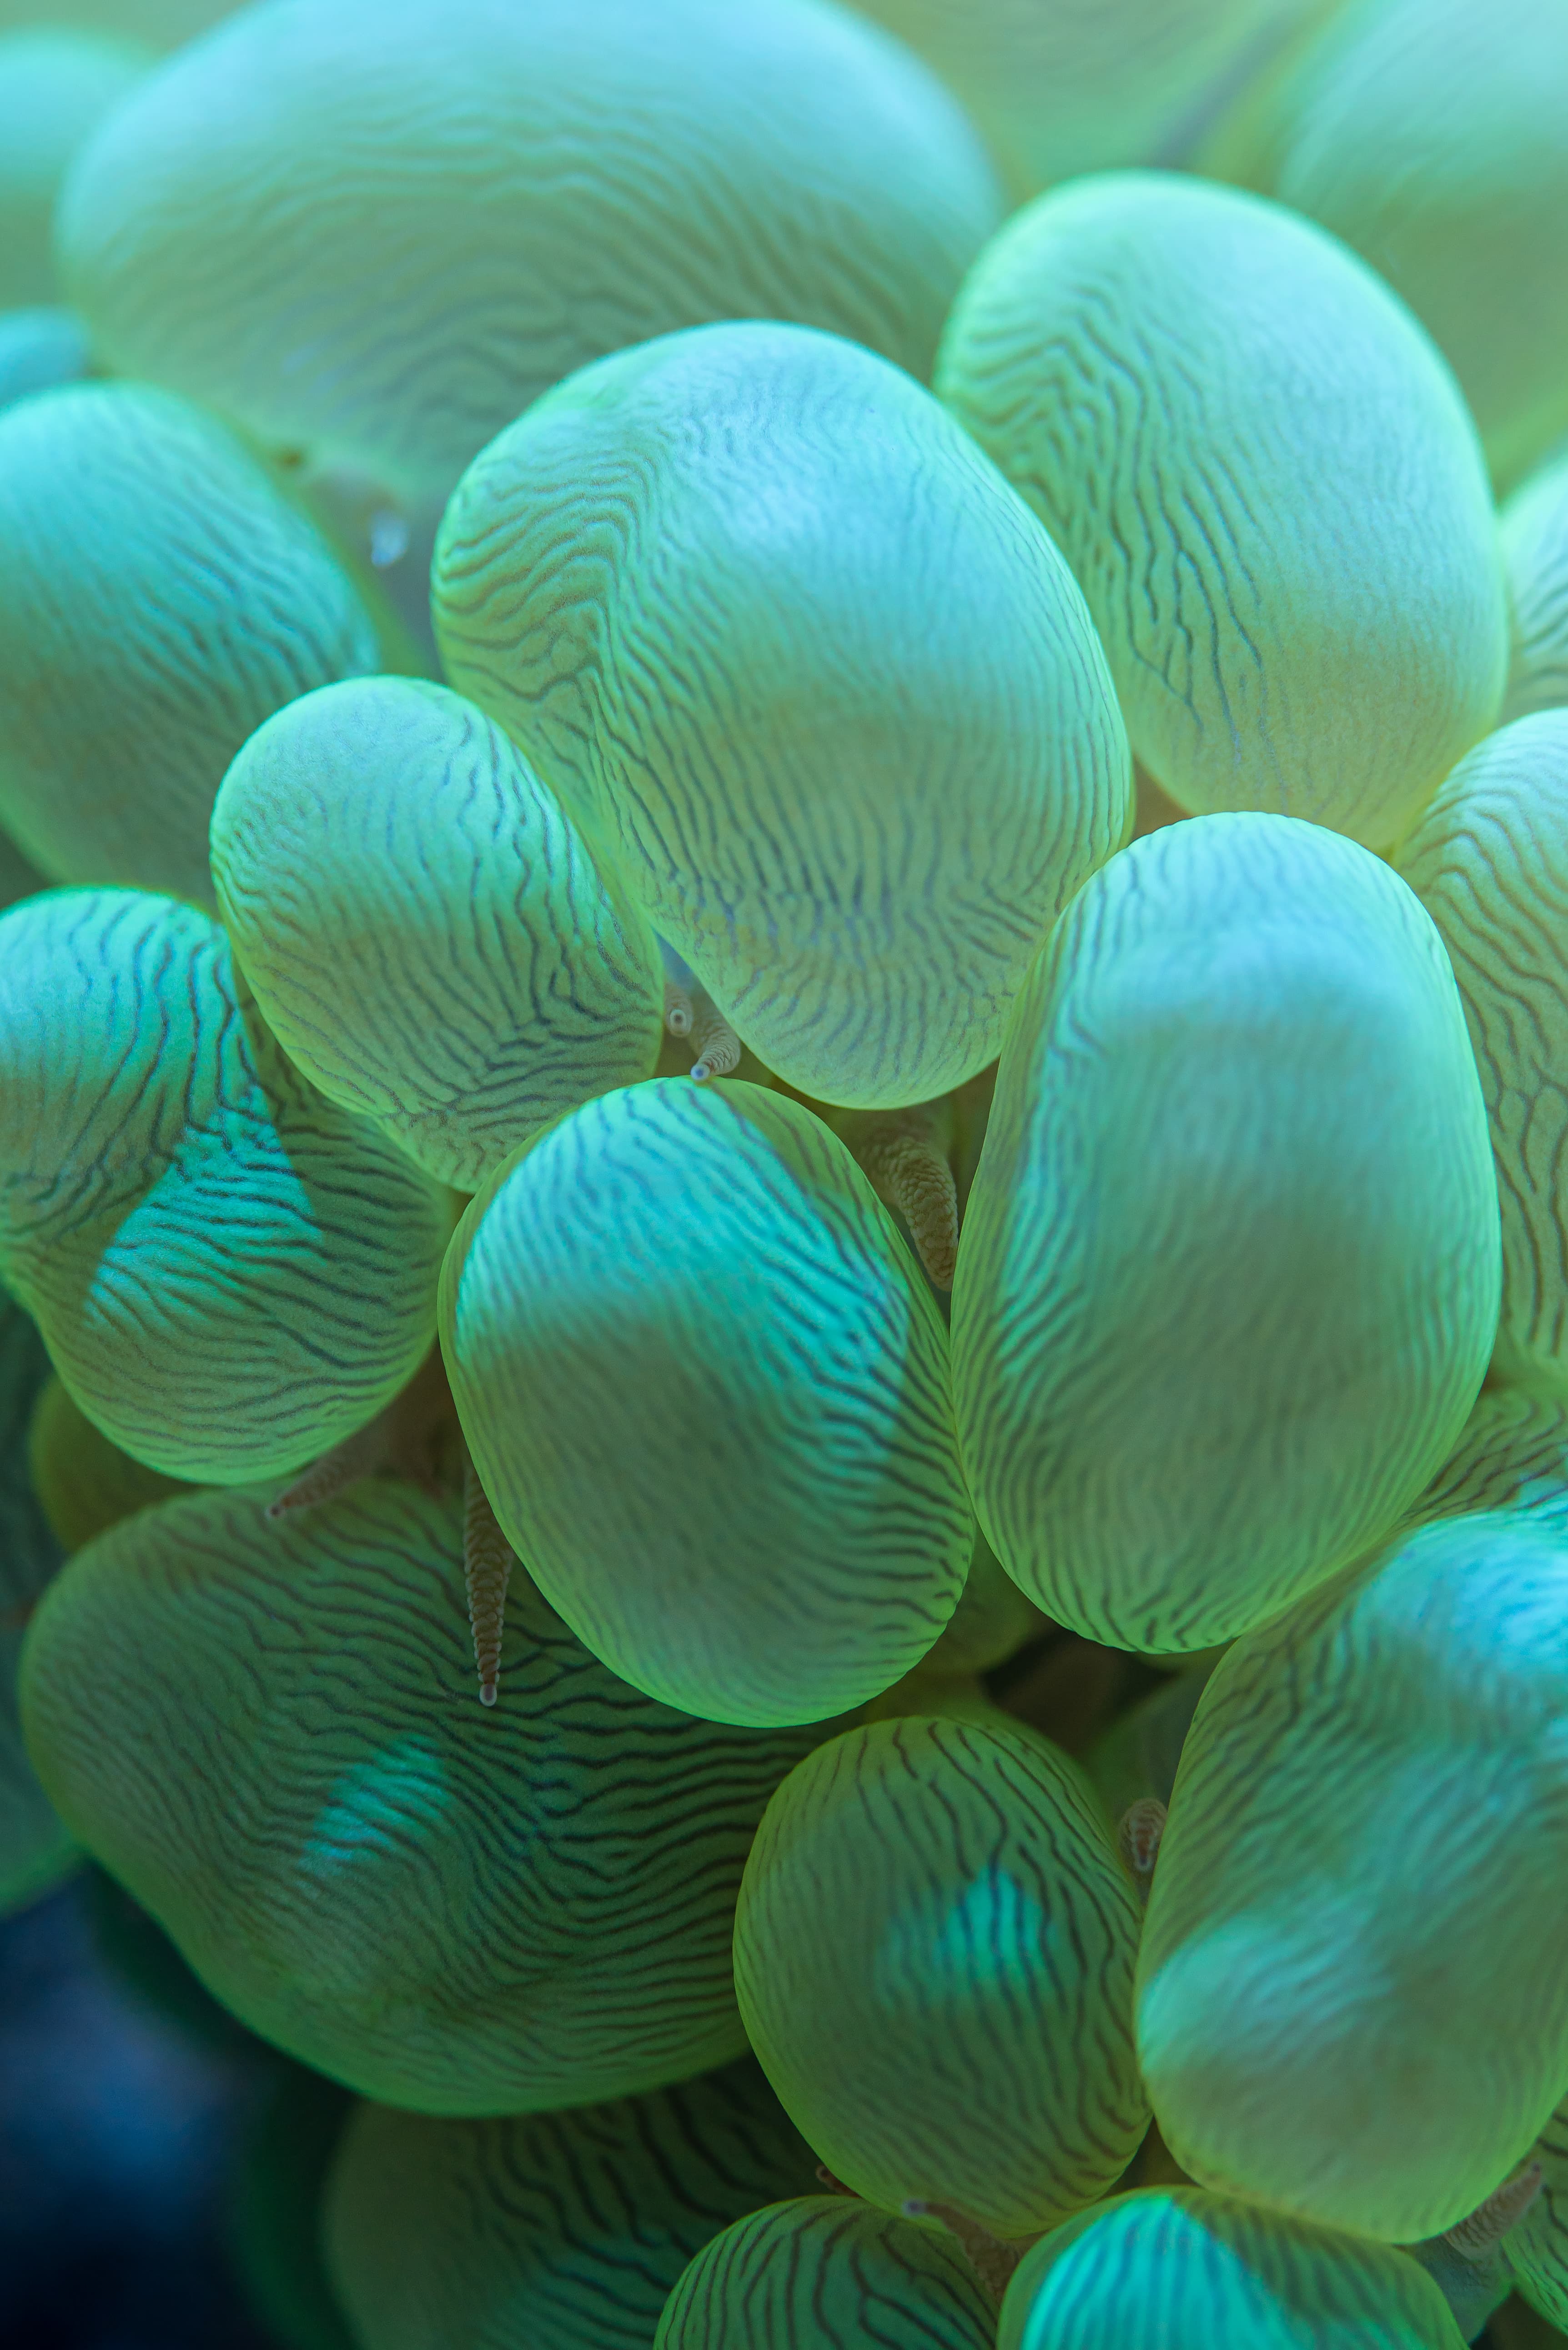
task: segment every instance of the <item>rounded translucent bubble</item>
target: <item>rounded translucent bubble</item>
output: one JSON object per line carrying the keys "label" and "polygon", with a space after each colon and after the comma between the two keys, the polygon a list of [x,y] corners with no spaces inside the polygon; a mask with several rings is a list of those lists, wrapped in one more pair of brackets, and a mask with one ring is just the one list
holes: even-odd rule
{"label": "rounded translucent bubble", "polygon": [[1350,252],[1281,206],[1191,177],[1134,172],[1095,175],[1037,200],[1008,223],[973,267],[950,321],[938,369],[938,390],[1048,526],[1070,562],[1100,632],[1137,755],[1164,791],[1190,813],[1256,807],[1317,821],[1381,850],[1403,833],[1449,768],[1494,723],[1505,686],[1509,627],[1490,494],[1475,432],[1448,369],[1408,313]]}
{"label": "rounded translucent bubble", "polygon": [[0,20],[0,308],[49,303],[56,296],[56,275],[50,244],[56,198],[73,159],[93,132],[154,62],[154,52],[140,43],[71,27],[56,29],[39,21],[12,31]]}
{"label": "rounded translucent bubble", "polygon": [[1502,716],[1506,722],[1537,712],[1568,706],[1568,454],[1555,454],[1522,483],[1501,510],[1500,533],[1513,623],[1511,673]]}
{"label": "rounded translucent bubble", "polygon": [[67,1554],[138,1510],[176,1497],[188,1489],[186,1483],[149,1467],[112,1442],[76,1403],[57,1376],[51,1376],[42,1388],[32,1412],[27,1431],[28,1465],[33,1488],[53,1534]]}
{"label": "rounded translucent bubble", "polygon": [[1360,0],[1332,12],[1324,33],[1254,111],[1229,164],[1341,237],[1371,263],[1425,325],[1452,367],[1480,428],[1495,476],[1506,486],[1568,426],[1568,276],[1555,224],[1568,198],[1568,161],[1561,129],[1568,97],[1568,17],[1536,0]]}
{"label": "rounded translucent bubble", "polygon": [[1483,1105],[1451,968],[1421,905],[1384,863],[1325,829],[1274,816],[1241,813],[1174,824],[1137,840],[1080,893],[1017,1001],[960,1247],[953,1305],[954,1391],[966,1469],[977,1513],[1005,1569],[1051,1617],[1090,1638],[1133,1649],[1205,1649],[1261,1621],[1392,1528],[1456,1440],[1488,1365],[1500,1294],[1498,1208]]}
{"label": "rounded translucent bubble", "polygon": [[602,354],[686,325],[726,317],[784,317],[848,334],[924,375],[957,283],[999,213],[997,188],[974,131],[934,76],[900,45],[819,0],[674,0],[650,10],[639,0],[455,0],[434,16],[423,0],[291,0],[247,9],[152,78],[84,154],[62,201],[58,235],[65,279],[114,367],[167,383],[237,417],[266,443],[306,450],[318,463],[360,466],[408,498],[444,494],[477,450],[549,385]]}
{"label": "rounded translucent bubble", "polygon": [[437,1269],[452,1226],[449,1198],[372,1127],[327,1103],[285,1059],[240,986],[223,932],[204,912],[156,894],[103,889],[51,891],[15,906],[0,921],[0,1270],[39,1324],[56,1367],[74,1399],[116,1444],[167,1476],[229,1483],[285,1474],[354,1432],[390,1400],[421,1362],[434,1337]]}
{"label": "rounded translucent bubble", "polygon": [[55,389],[80,379],[87,371],[88,356],[84,328],[74,313],[57,307],[34,306],[0,312],[0,410],[32,393]]}
{"label": "rounded translucent bubble", "polygon": [[1283,43],[1322,8],[1322,0],[1098,0],[1089,6],[1040,7],[1035,0],[855,0],[858,8],[906,40],[943,75],[981,129],[1013,194],[1023,199],[1052,182],[1102,168],[1165,161],[1184,153],[1217,109],[1222,109],[1272,64]]}
{"label": "rounded translucent bubble", "polygon": [[8,835],[0,832],[0,909],[7,908],[49,887],[47,880],[27,859]]}
{"label": "rounded translucent bubble", "polygon": [[25,1630],[42,1592],[61,1565],[64,1554],[33,1488],[28,1468],[27,1427],[48,1377],[48,1359],[36,1327],[18,1305],[0,1290],[0,1918],[26,1907],[70,1872],[79,1856],[74,1841],[47,1797],[24,1746],[18,1716],[17,1673]]}
{"label": "rounded translucent bubble", "polygon": [[1560,1726],[1568,1699],[1568,1540],[1529,1516],[1486,1512],[1429,1525],[1236,1643],[1214,1672],[1188,1735],[1153,1883],[1139,1961],[1138,2048],[1161,2130],[1174,2157],[1202,2184],[1258,2197],[1303,2218],[1401,2243],[1437,2235],[1469,2216],[1521,2163],[1568,2083],[1568,1991],[1559,1960],[1568,1908],[1560,1850],[1568,1775]]}
{"label": "rounded translucent bubble", "polygon": [[1568,1399],[1517,1388],[1489,1387],[1482,1392],[1451,1453],[1407,1515],[1409,1525],[1501,1508],[1524,1513],[1568,1535]]}
{"label": "rounded translucent bubble", "polygon": [[594,1653],[638,1689],[715,1721],[800,1722],[835,1716],[877,1694],[927,1653],[954,1610],[970,1561],[974,1526],[957,1461],[944,1331],[937,1309],[888,1216],[843,1145],[799,1104],[748,1083],[659,1079],[586,1104],[512,1162],[472,1204],[442,1270],[441,1342],[463,1430],[500,1523],[549,1598]]}
{"label": "rounded translucent bubble", "polygon": [[722,2070],[650,2095],[559,2113],[479,2121],[441,2121],[366,2106],[347,2134],[329,2184],[322,2220],[332,2273],[361,2350],[443,2350],[472,2343],[518,2350],[650,2350],[665,2299],[688,2261],[726,2223],[759,2204],[813,2189],[815,2160],[750,2057]]}
{"label": "rounded translucent bubble", "polygon": [[660,1041],[663,986],[657,941],[517,750],[475,707],[441,687],[389,676],[332,685],[287,706],[254,734],[228,770],[213,812],[211,843],[217,900],[241,964],[272,1029],[296,1065],[336,1103],[373,1118],[435,1178],[472,1192],[509,1152],[589,1096],[653,1075]]}
{"label": "rounded translucent bubble", "polygon": [[1568,709],[1526,716],[1489,738],[1456,769],[1398,856],[1398,869],[1430,913],[1454,965],[1485,1098],[1501,1207],[1503,1290],[1493,1372],[1511,1382],[1568,1394],[1568,1183],[1563,1155],[1568,1138],[1568,972],[1562,951],[1568,910]]}
{"label": "rounded translucent bubble", "polygon": [[1568,2101],[1558,2106],[1531,2149],[1531,2158],[1542,2172],[1542,2192],[1507,2237],[1501,2250],[1504,2271],[1523,2298],[1556,2328],[1568,2328]]}
{"label": "rounded translucent bubble", "polygon": [[497,1707],[474,1705],[459,1506],[374,1479],[313,1512],[273,1522],[259,1493],[205,1492],[137,1514],[78,1552],[34,1622],[23,1695],[28,1743],[45,1784],[77,1835],[162,1924],[204,1983],[254,2030],[365,2094],[421,2111],[459,2115],[546,2109],[654,2088],[733,2058],[744,2046],[730,1971],[732,1910],[744,1856],[768,1796],[818,1732],[743,1731],[698,1722],[639,1696],[590,1658],[522,1576],[513,1576]]}
{"label": "rounded translucent bubble", "polygon": [[953,2205],[999,2237],[1017,2237],[1050,2225],[1106,2191],[1132,2158],[1149,2117],[1131,2043],[1130,2002],[1139,1913],[1087,1782],[1049,1742],[1019,1729],[929,1716],[876,1722],[841,1734],[794,1770],[769,1805],[747,1865],[735,1923],[735,1983],[749,2038],[784,2106],[836,2178],[886,2210],[912,2199]]}
{"label": "rounded translucent bubble", "polygon": [[1076,888],[1127,835],[1132,813],[1126,740],[1097,639],[1064,563],[1021,503],[922,387],[863,348],[799,328],[738,323],[669,338],[607,360],[560,386],[483,452],[449,505],[436,553],[432,609],[449,675],[523,743],[576,818],[610,847],[634,892],[747,1044],[789,1083],[825,1101],[878,1107],[921,1102],[959,1085],[996,1056],[1008,1003],[1049,924]]}
{"label": "rounded translucent bubble", "polygon": [[994,2350],[995,2313],[956,2243],[853,2198],[812,2196],[774,2204],[735,2220],[693,2258],[669,2296],[653,2350],[802,2350],[802,2345],[896,2343],[924,2350]]}
{"label": "rounded translucent bubble", "polygon": [[182,400],[141,386],[93,384],[61,390],[0,412],[0,818],[38,866],[58,881],[131,883],[210,901],[207,837],[211,806],[230,759],[265,716],[311,688],[376,666],[376,634],[347,575],[321,538],[227,430]]}
{"label": "rounded translucent bubble", "polygon": [[1164,2187],[1120,2196],[1058,2228],[1024,2256],[1003,2300],[997,2350],[1122,2350],[1146,2341],[1162,2350],[1459,2350],[1463,2338],[1437,2285],[1407,2255],[1197,2189]]}
{"label": "rounded translucent bubble", "polygon": [[[171,48],[195,36],[229,11],[233,0],[67,0],[71,26],[161,49]],[[0,26],[36,30],[41,12],[39,0],[0,0]]]}

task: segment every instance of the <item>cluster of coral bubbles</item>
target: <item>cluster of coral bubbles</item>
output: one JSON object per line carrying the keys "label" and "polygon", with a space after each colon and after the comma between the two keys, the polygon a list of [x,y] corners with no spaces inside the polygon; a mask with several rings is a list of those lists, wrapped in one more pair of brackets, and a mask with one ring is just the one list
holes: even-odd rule
{"label": "cluster of coral bubbles", "polygon": [[[0,37],[0,810],[14,869],[0,931],[0,1243],[6,1700],[0,1885],[16,1901],[90,1853],[251,2030],[359,2095],[322,2207],[334,2285],[361,2350],[1453,2350],[1512,2292],[1568,2323],[1568,13],[1557,0],[876,1],[261,0],[161,59],[99,29]],[[1073,1700],[1117,1656],[1154,1660],[1108,1725]]]}

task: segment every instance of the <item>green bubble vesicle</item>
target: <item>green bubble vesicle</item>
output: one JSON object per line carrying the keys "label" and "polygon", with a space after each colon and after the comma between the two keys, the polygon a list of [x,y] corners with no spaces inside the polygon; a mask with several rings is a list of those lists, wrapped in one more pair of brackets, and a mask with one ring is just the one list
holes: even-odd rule
{"label": "green bubble vesicle", "polygon": [[1449,959],[1417,899],[1383,863],[1324,829],[1273,816],[1243,813],[1173,825],[1137,841],[1082,892],[1018,999],[960,1251],[953,1306],[954,1387],[965,1462],[978,1514],[1004,1567],[1051,1617],[1093,1639],[1158,1652],[1207,1648],[1257,1623],[1390,1529],[1456,1440],[1485,1372],[1498,1311],[1499,1212],[1480,1088]]}
{"label": "green bubble vesicle", "polygon": [[905,374],[846,342],[778,326],[732,325],[666,338],[605,361],[561,386],[483,452],[449,505],[436,555],[432,608],[450,676],[523,743],[573,816],[618,860],[629,887],[748,1045],[793,1086],[826,1101],[883,1107],[919,1102],[962,1083],[995,1056],[1009,998],[1060,906],[1126,835],[1130,817],[1126,737],[1085,604],[1051,541],[937,402]]}

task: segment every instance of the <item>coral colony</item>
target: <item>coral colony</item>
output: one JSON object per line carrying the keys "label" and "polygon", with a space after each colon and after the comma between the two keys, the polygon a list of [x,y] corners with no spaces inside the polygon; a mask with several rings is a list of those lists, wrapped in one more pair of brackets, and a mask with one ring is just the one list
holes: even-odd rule
{"label": "coral colony", "polygon": [[1454,2350],[1512,2293],[1568,2325],[1568,15],[1563,0],[97,0],[42,27],[12,0],[0,16],[0,1387],[5,1626],[0,1890],[16,1907],[93,1855],[244,2025],[358,2095],[319,2207],[331,2286],[362,2350]]}

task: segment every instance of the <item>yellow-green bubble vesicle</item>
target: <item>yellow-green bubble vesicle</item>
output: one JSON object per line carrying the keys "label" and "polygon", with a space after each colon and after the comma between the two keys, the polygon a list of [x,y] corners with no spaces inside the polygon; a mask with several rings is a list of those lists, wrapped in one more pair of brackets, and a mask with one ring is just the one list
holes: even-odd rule
{"label": "yellow-green bubble vesicle", "polygon": [[789,318],[850,335],[923,376],[958,281],[999,214],[995,183],[975,134],[950,95],[903,46],[817,0],[672,0],[652,11],[637,0],[455,0],[433,16],[424,0],[291,0],[251,9],[151,78],[82,155],[62,198],[58,235],[65,282],[116,369],[162,381],[238,418],[269,445],[302,447],[318,463],[359,467],[409,498],[445,494],[475,452],[547,387],[590,359],[673,328],[729,317]]}
{"label": "yellow-green bubble vesicle", "polygon": [[27,1430],[36,1400],[48,1378],[48,1361],[40,1336],[30,1319],[15,1302],[0,1291],[0,1917],[26,1906],[68,1872],[78,1857],[76,1846],[46,1796],[23,1743],[17,1711],[16,1676],[25,1627],[36,1601],[62,1562],[62,1549],[32,1488],[27,1458]]}
{"label": "yellow-green bubble vesicle", "polygon": [[1098,169],[1151,161],[1173,143],[1182,147],[1213,104],[1266,67],[1287,38],[1323,7],[1324,0],[1096,0],[1089,6],[1040,6],[1037,0],[855,0],[855,4],[924,55],[964,101],[998,160],[1009,187],[1022,199],[1055,182]]}
{"label": "yellow-green bubble vesicle", "polygon": [[913,2199],[952,2205],[1002,2238],[1046,2228],[1106,2191],[1131,2159],[1149,2117],[1132,2046],[1130,2002],[1139,1914],[1087,1782],[1037,1735],[948,1718],[902,1718],[844,1732],[794,1769],[768,1806],[746,1868],[735,1924],[736,1987],[749,2038],[786,2108],[836,2178],[887,2210]]}
{"label": "yellow-green bubble vesicle", "polygon": [[1314,820],[1382,849],[1404,831],[1450,767],[1495,721],[1509,659],[1507,616],[1490,496],[1475,432],[1449,372],[1414,320],[1351,253],[1279,205],[1191,178],[1133,172],[1095,176],[1040,199],[1005,225],[967,279],[944,339],[938,389],[1051,529],[1073,567],[1106,646],[1136,754],[1165,791],[1190,812],[1256,807]]}
{"label": "yellow-green bubble vesicle", "polygon": [[1481,1393],[1450,1455],[1407,1514],[1408,1525],[1502,1508],[1529,1515],[1568,1534],[1568,1399],[1519,1388],[1489,1387]]}
{"label": "yellow-green bubble vesicle", "polygon": [[517,1158],[469,1208],[441,1273],[441,1342],[462,1427],[500,1524],[546,1596],[593,1652],[636,1688],[712,1720],[762,1723],[824,1720],[867,1700],[914,1665],[940,1634],[962,1590],[974,1533],[953,1435],[945,1335],[938,1311],[887,1213],[841,1143],[799,1104],[748,1083],[659,1079],[584,1105]]}
{"label": "yellow-green bubble vesicle", "polygon": [[140,385],[89,384],[58,390],[0,412],[0,818],[38,866],[60,881],[131,883],[209,901],[208,818],[226,766],[251,731],[281,705],[325,682],[376,666],[377,637],[350,582],[326,544],[228,431],[182,400]]}
{"label": "yellow-green bubble vesicle", "polygon": [[615,1679],[571,1636],[523,1577],[514,1576],[503,1655],[502,1700],[493,1712],[474,1705],[459,1508],[384,1480],[305,1514],[273,1523],[257,1493],[206,1492],[137,1514],[77,1553],[35,1619],[23,1669],[26,1733],[44,1783],[77,1835],[170,1932],[203,1982],[254,2031],[368,2095],[421,2111],[462,2115],[545,2109],[639,2092],[727,2062],[743,2050],[729,1956],[733,1904],[747,1848],[769,1795],[818,1733],[715,1727],[657,1705]]}
{"label": "yellow-green bubble vesicle", "polygon": [[245,998],[221,928],[201,910],[152,893],[84,889],[26,899],[0,918],[0,1270],[39,1324],[57,1371],[79,1407],[122,1449],[172,1477],[230,1483],[282,1475],[354,1432],[388,1403],[418,1367],[434,1337],[437,1271],[451,1226],[448,1198],[374,1128],[330,1105],[287,1062]]}
{"label": "yellow-green bubble vesicle", "polygon": [[80,379],[86,372],[88,357],[84,328],[73,313],[57,307],[36,306],[0,311],[0,410],[36,392],[55,389]]}
{"label": "yellow-green bubble vesicle", "polygon": [[727,2222],[775,2198],[813,2192],[815,2160],[751,2059],[654,2095],[567,2112],[487,2120],[442,2121],[368,2106],[348,2130],[327,2189],[323,2222],[332,2272],[361,2350],[449,2350],[484,2344],[486,2350],[650,2350],[665,2300],[688,2261]]}
{"label": "yellow-green bubble vesicle", "polygon": [[1547,711],[1521,719],[1489,738],[1456,769],[1398,856],[1398,869],[1426,906],[1452,960],[1485,1098],[1501,1202],[1504,1282],[1493,1370],[1504,1380],[1568,1393],[1568,1180],[1563,1159],[1568,1135],[1568,973],[1562,947],[1568,917],[1568,711]]}
{"label": "yellow-green bubble vesicle", "polygon": [[1508,2235],[1501,2250],[1504,2270],[1523,2297],[1556,2328],[1568,2328],[1568,2101],[1563,2101],[1531,2149],[1532,2159],[1541,2167],[1543,2180],[1540,2196]]}
{"label": "yellow-green bubble vesicle", "polygon": [[1540,711],[1568,706],[1568,455],[1559,455],[1532,473],[1506,502],[1500,514],[1500,533],[1512,618],[1512,650],[1509,684],[1502,714],[1505,722]]}
{"label": "yellow-green bubble vesicle", "polygon": [[435,1178],[472,1192],[510,1151],[587,1097],[653,1075],[661,1036],[662,977],[657,943],[644,920],[594,864],[575,829],[514,746],[475,707],[441,687],[394,677],[331,685],[282,710],[251,738],[228,771],[213,813],[211,854],[218,901],[238,958],[269,1025],[296,1063],[336,1103],[376,1119]]}
{"label": "yellow-green bubble vesicle", "polygon": [[75,153],[155,60],[153,50],[132,41],[71,26],[57,29],[45,22],[41,5],[35,22],[19,30],[0,30],[0,309],[51,302],[57,291],[50,232],[57,194]]}
{"label": "yellow-green bubble vesicle", "polygon": [[432,608],[449,675],[522,742],[575,818],[613,850],[629,887],[748,1045],[793,1086],[826,1102],[884,1107],[922,1101],[954,1087],[995,1056],[1009,998],[1058,910],[1130,828],[1129,768],[1123,725],[1084,601],[1048,536],[937,402],[909,377],[862,348],[802,328],[742,323],[690,332],[610,358],[556,389],[483,452],[449,505],[436,553]]}
{"label": "yellow-green bubble vesicle", "polygon": [[1403,2243],[1437,2235],[1467,2217],[1510,2175],[1568,2086],[1568,1989],[1560,1960],[1568,1912],[1556,1825],[1568,1805],[1562,1720],[1568,1704],[1568,1543],[1553,1527],[1507,1513],[1483,1513],[1428,1526],[1236,1644],[1216,1669],[1188,1735],[1158,1859],[1139,1960],[1138,2047],[1161,2129],[1175,2158],[1205,2185],[1254,2196],[1316,2221]]}
{"label": "yellow-green bubble vesicle", "polygon": [[[70,25],[121,41],[145,44],[158,49],[168,49],[194,37],[232,7],[234,0],[67,0]],[[0,0],[0,26],[36,31],[41,14],[40,0]]]}
{"label": "yellow-green bubble vesicle", "polygon": [[1407,2255],[1197,2189],[1158,2188],[1121,2196],[1057,2229],[1023,2258],[1003,2300],[997,2350],[1126,2350],[1136,2342],[1184,2350],[1461,2350],[1462,2337],[1437,2284]]}
{"label": "yellow-green bubble vesicle", "polygon": [[27,1430],[28,1469],[34,1492],[53,1534],[67,1555],[137,1510],[179,1497],[189,1485],[145,1465],[119,1448],[80,1409],[57,1375],[49,1377],[38,1395]]}
{"label": "yellow-green bubble vesicle", "polygon": [[899,2350],[994,2350],[995,2313],[956,2243],[853,2198],[813,2196],[776,2203],[738,2219],[696,2254],[669,2297],[652,2350],[829,2350],[845,2345],[898,2345]]}
{"label": "yellow-green bubble vesicle", "polygon": [[1269,99],[1251,130],[1247,174],[1364,255],[1422,321],[1455,370],[1500,483],[1513,482],[1568,425],[1568,278],[1556,224],[1568,200],[1568,154],[1561,130],[1568,97],[1568,16],[1540,0],[1357,0],[1334,13],[1325,32]]}
{"label": "yellow-green bubble vesicle", "polygon": [[1050,1616],[1089,1638],[1132,1648],[1181,1652],[1210,1647],[1261,1621],[1393,1526],[1459,1437],[1490,1353],[1499,1295],[1498,1209],[1483,1106],[1451,968],[1421,905],[1385,864],[1326,829],[1272,815],[1237,813],[1174,825],[1136,841],[1079,895],[1017,1002],[960,1251],[953,1308],[953,1383],[966,1468],[978,1514],[1005,1568]]}

